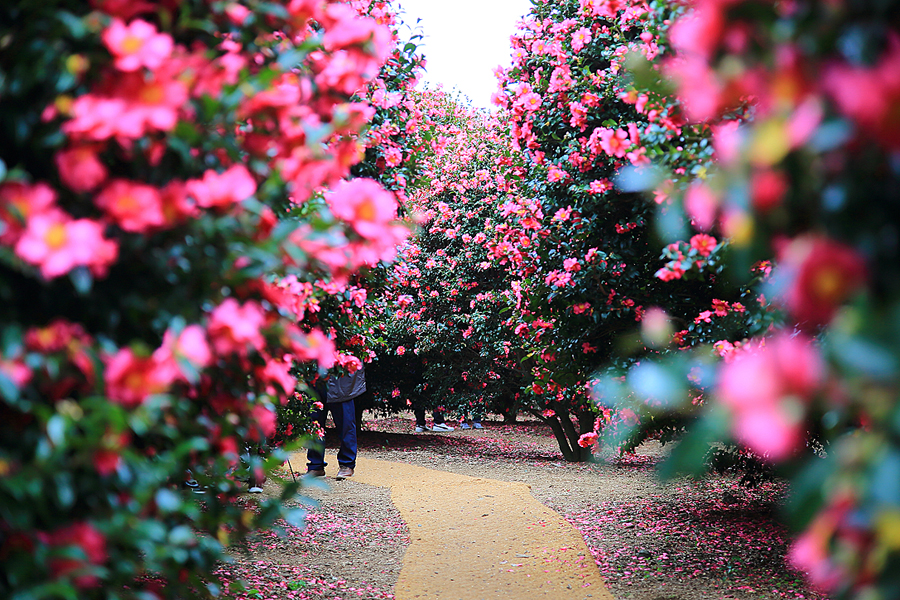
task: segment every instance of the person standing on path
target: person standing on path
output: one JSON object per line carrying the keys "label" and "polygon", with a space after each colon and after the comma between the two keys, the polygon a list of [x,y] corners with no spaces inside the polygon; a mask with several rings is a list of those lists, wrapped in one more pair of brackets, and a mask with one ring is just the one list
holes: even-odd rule
{"label": "person standing on path", "polygon": [[436,409],[432,411],[434,425],[430,428],[426,422],[425,415],[426,409],[423,407],[415,407],[414,412],[416,425],[415,430],[418,434],[426,431],[443,432],[449,432],[454,431],[453,427],[446,424],[443,411]]}
{"label": "person standing on path", "polygon": [[464,430],[472,428],[477,429],[485,429],[481,421],[481,417],[479,415],[475,414],[472,419],[472,423],[471,428],[467,421],[467,413],[463,412],[459,418],[459,428]]}
{"label": "person standing on path", "polygon": [[[330,377],[326,380],[325,401],[322,408],[314,412],[313,419],[318,422],[324,431],[328,412],[330,409],[341,440],[337,457],[339,468],[336,479],[340,480],[353,476],[355,468],[358,448],[357,440],[356,412],[354,399],[366,391],[364,366],[354,372],[341,377]],[[308,467],[307,474],[318,477],[325,477],[324,438],[320,444],[315,444],[307,450]]]}

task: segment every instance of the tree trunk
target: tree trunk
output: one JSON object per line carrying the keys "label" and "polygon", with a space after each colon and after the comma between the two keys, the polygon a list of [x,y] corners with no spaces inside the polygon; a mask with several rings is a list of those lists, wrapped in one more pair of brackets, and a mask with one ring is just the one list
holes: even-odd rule
{"label": "tree trunk", "polygon": [[[545,417],[539,412],[533,409],[527,409],[530,413],[549,425],[554,434],[564,459],[568,462],[588,462],[592,456],[589,449],[580,447],[577,443],[580,435],[576,430],[570,416],[566,410],[559,410],[554,417]],[[583,426],[582,418],[579,418],[581,429]]]}

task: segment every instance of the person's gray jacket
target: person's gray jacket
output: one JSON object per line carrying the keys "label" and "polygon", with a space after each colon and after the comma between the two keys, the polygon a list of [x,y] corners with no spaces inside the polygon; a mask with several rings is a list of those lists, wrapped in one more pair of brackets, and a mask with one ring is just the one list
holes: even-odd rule
{"label": "person's gray jacket", "polygon": [[332,377],[327,380],[326,403],[330,404],[346,402],[360,395],[366,391],[366,385],[364,369],[362,367],[354,373],[340,377]]}

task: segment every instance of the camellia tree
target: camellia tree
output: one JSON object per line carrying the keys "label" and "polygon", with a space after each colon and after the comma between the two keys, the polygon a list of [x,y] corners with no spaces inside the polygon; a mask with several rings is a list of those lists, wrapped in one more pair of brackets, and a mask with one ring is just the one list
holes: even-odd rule
{"label": "camellia tree", "polygon": [[380,330],[384,341],[371,382],[381,404],[393,409],[406,408],[407,402],[429,408],[443,408],[452,415],[483,416],[487,410],[514,418],[516,399],[522,384],[519,346],[502,313],[510,283],[505,271],[488,255],[488,241],[502,217],[500,206],[511,190],[511,150],[500,132],[499,122],[482,111],[474,110],[440,89],[423,91],[419,100],[433,129],[434,151],[421,157],[428,183],[418,188],[406,205],[418,227],[416,234],[400,249],[401,259],[391,268]]}
{"label": "camellia tree", "polygon": [[[703,454],[712,442],[735,442],[791,479],[787,516],[800,534],[789,555],[793,564],[806,572],[812,582],[835,598],[886,599],[900,596],[900,404],[897,400],[900,371],[900,284],[897,236],[900,229],[900,118],[900,6],[895,2],[769,4],[749,1],[726,3],[699,1],[672,26],[671,37],[676,52],[660,70],[676,86],[688,120],[712,126],[718,161],[702,182],[694,183],[673,205],[710,233],[730,240],[724,272],[751,285],[750,266],[772,274],[754,286],[758,301],[747,307],[759,315],[771,303],[770,326],[751,338],[633,367],[623,381],[608,379],[597,389],[604,402],[630,396],[644,411],[701,414],[668,463],[669,472],[703,472]],[[640,394],[640,390],[661,389],[660,382],[670,382],[673,394]],[[678,270],[665,266],[659,275],[674,280]]]}
{"label": "camellia tree", "polygon": [[[418,186],[423,174],[420,158],[430,151],[431,123],[414,89],[425,63],[416,42],[422,35],[414,30],[406,38],[401,35],[402,23],[388,2],[378,1],[354,4],[361,15],[372,17],[380,24],[390,27],[393,35],[392,51],[375,77],[355,93],[352,99],[360,106],[369,105],[368,122],[357,135],[364,148],[363,159],[349,169],[352,177],[374,180],[393,193],[401,205],[400,214],[404,215],[408,192]],[[374,323],[381,321],[381,297],[385,288],[388,263],[373,256],[373,260],[360,268],[347,282],[319,278],[322,272],[329,273],[329,268],[308,270],[306,280],[296,276],[281,279],[278,284],[295,308],[295,313],[305,327],[316,327],[328,332],[338,351],[337,362],[331,373],[338,374],[355,370],[375,356],[373,349],[381,344],[373,328]],[[297,394],[279,413],[278,442],[283,443],[310,434],[321,435],[318,424],[310,422],[312,404],[320,400],[312,390]],[[305,383],[314,381],[320,373],[315,363],[297,363],[294,373]],[[302,214],[318,201],[318,210],[327,209],[323,199],[319,198],[294,208],[293,212]],[[370,405],[367,397],[357,400],[357,415]],[[335,267],[340,268],[341,254],[335,254]]]}
{"label": "camellia tree", "polygon": [[[366,7],[334,2],[123,2],[112,0],[41,2],[21,0],[0,7],[0,126],[4,143],[0,151],[0,411],[0,595],[6,598],[142,598],[215,596],[222,591],[211,574],[229,542],[282,518],[298,523],[303,513],[284,508],[278,499],[260,502],[255,509],[235,502],[250,474],[259,477],[286,455],[250,452],[275,431],[275,409],[295,392],[294,361],[313,361],[326,370],[341,357],[328,333],[308,323],[313,304],[299,301],[310,280],[346,287],[360,267],[391,258],[409,230],[396,223],[396,196],[371,178],[345,179],[366,150],[358,135],[374,110],[352,96],[376,76],[392,50],[392,32]],[[183,484],[194,479],[204,494],[194,494]],[[292,497],[297,486],[286,485],[281,499]]]}
{"label": "camellia tree", "polygon": [[[567,460],[587,460],[610,413],[598,414],[587,390],[598,367],[622,367],[657,351],[654,341],[625,339],[636,323],[657,315],[650,307],[664,307],[671,319],[688,327],[702,311],[725,305],[735,308],[726,336],[736,339],[745,335],[750,321],[739,311],[745,290],[717,275],[722,239],[698,231],[681,249],[676,245],[665,251],[679,254],[680,280],[670,284],[655,275],[661,268],[659,235],[671,229],[678,216],[666,198],[705,173],[713,156],[710,127],[687,123],[678,99],[633,72],[635,58],[654,64],[667,54],[667,25],[684,9],[673,3],[574,1],[535,4],[513,41],[513,66],[500,74],[501,88],[495,100],[509,111],[516,145],[527,157],[528,171],[519,185],[520,195],[503,208],[505,222],[494,230],[491,255],[511,270],[515,327],[529,361],[531,379],[525,395],[530,410],[553,427]],[[657,418],[651,426],[674,433],[683,429],[684,420]],[[653,199],[637,192],[650,184],[659,188]],[[656,218],[659,202],[670,210]]]}

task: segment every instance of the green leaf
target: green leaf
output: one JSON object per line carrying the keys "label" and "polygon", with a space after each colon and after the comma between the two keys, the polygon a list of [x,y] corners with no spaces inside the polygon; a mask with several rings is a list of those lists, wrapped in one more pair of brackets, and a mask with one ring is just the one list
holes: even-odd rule
{"label": "green leaf", "polygon": [[173,491],[167,488],[164,488],[157,491],[155,495],[155,501],[159,509],[164,512],[176,512],[182,507],[182,500],[180,496]]}
{"label": "green leaf", "polygon": [[90,271],[87,267],[82,266],[74,269],[69,272],[69,277],[75,289],[80,296],[86,296],[90,293],[93,286],[93,277]]}
{"label": "green leaf", "polygon": [[300,528],[305,527],[305,518],[308,511],[298,508],[285,511],[284,516],[285,521],[294,526]]}
{"label": "green leaf", "polygon": [[728,424],[727,416],[721,411],[711,411],[699,419],[689,430],[682,440],[677,444],[668,458],[661,463],[658,470],[662,478],[670,479],[682,476],[689,476],[698,478],[704,474],[706,470],[705,458],[713,443],[726,436]]}
{"label": "green leaf", "polygon": [[89,33],[84,21],[84,20],[65,10],[60,10],[55,13],[56,18],[67,28],[71,36],[79,40]]}
{"label": "green leaf", "polygon": [[2,397],[9,402],[15,402],[19,396],[19,390],[11,378],[7,376],[5,372],[0,371],[0,397]]}
{"label": "green leaf", "polygon": [[58,447],[63,445],[65,441],[67,425],[65,417],[59,414],[55,414],[48,420],[46,428],[47,436],[53,445]]}
{"label": "green leaf", "polygon": [[184,525],[180,525],[173,528],[168,535],[168,542],[171,544],[180,546],[192,543],[195,539],[195,535],[190,527]]}

